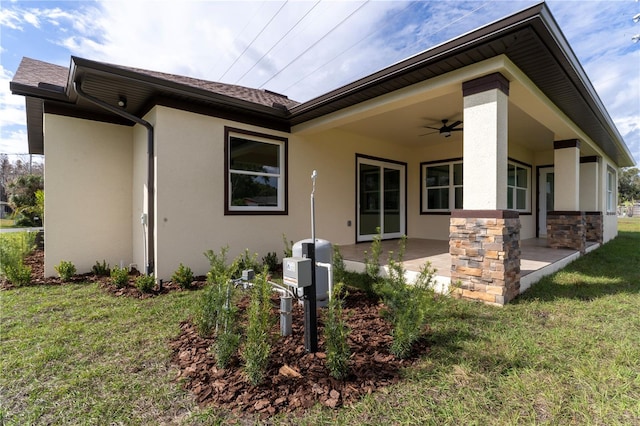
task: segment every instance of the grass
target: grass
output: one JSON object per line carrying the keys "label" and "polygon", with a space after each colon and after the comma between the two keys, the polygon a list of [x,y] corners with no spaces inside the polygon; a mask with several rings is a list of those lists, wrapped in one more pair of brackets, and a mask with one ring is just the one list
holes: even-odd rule
{"label": "grass", "polygon": [[15,221],[12,219],[0,219],[0,228],[5,228],[14,227],[15,225]]}
{"label": "grass", "polygon": [[[414,369],[405,371],[405,381],[364,399],[353,406],[333,411],[318,406],[301,418],[282,416],[271,420],[276,424],[426,424],[505,425],[528,424],[570,425],[577,424],[640,425],[640,228],[640,219],[620,219],[618,238],[538,283],[503,309],[454,299],[431,320],[430,350]],[[198,409],[173,380],[175,372],[170,370],[167,340],[178,333],[178,323],[192,313],[199,292],[182,292],[143,301],[106,296],[95,285],[69,285],[54,287],[32,287],[0,292],[0,394],[4,424],[225,424],[228,415],[213,409]]]}

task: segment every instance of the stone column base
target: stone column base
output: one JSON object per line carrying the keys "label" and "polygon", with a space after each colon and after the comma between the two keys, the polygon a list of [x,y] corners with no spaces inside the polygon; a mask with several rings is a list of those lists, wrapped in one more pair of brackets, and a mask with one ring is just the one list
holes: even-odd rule
{"label": "stone column base", "polygon": [[581,254],[584,254],[586,250],[586,231],[585,216],[584,212],[578,211],[551,211],[547,213],[547,243],[552,248],[568,248],[580,251]]}
{"label": "stone column base", "polygon": [[451,215],[450,226],[451,282],[454,288],[453,295],[458,297],[477,300],[496,305],[503,305],[517,296],[520,288],[520,230],[521,226],[518,212],[506,210],[454,210]]}
{"label": "stone column base", "polygon": [[586,241],[591,242],[596,242],[601,244],[603,241],[603,216],[602,212],[595,211],[597,212],[585,212]]}

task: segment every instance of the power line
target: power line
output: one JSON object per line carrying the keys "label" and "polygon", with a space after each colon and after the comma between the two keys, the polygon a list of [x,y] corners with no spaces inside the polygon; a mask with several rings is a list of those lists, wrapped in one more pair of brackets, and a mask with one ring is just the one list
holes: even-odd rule
{"label": "power line", "polygon": [[238,61],[246,52],[253,44],[256,40],[265,30],[282,10],[288,2],[288,0],[286,0],[278,10],[264,26],[260,31],[246,47],[243,51],[233,62],[227,69],[219,79],[221,82],[224,77]]}
{"label": "power line", "polygon": [[262,56],[259,60],[255,62],[253,66],[252,66],[239,78],[235,82],[236,84],[240,81],[261,62],[280,42],[290,33],[320,4],[320,0],[318,0],[286,33],[265,53]]}
{"label": "power line", "polygon": [[371,0],[366,0],[357,8],[353,11],[319,39],[315,42],[286,65],[282,68],[270,78],[259,86],[259,88],[263,88],[267,84],[295,62],[301,57],[323,40],[330,34],[339,27],[351,17],[365,6]]}
{"label": "power line", "polygon": [[[390,21],[391,20],[387,20],[387,24],[379,27],[374,31],[369,33],[336,55],[328,61],[322,64],[309,73],[302,77],[298,80],[281,91],[285,93],[291,88],[307,78],[326,66],[368,38],[381,31],[389,25]],[[401,9],[393,15],[393,19],[399,15],[416,2],[409,2],[405,7]]]}

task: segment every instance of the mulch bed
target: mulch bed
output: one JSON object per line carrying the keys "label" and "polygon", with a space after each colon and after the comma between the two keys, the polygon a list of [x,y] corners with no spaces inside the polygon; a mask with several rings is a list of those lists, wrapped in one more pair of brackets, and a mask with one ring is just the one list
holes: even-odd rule
{"label": "mulch bed", "polygon": [[[301,412],[318,402],[328,407],[333,408],[352,404],[363,396],[398,382],[401,376],[401,369],[413,365],[419,356],[429,352],[425,341],[418,342],[414,348],[413,357],[403,360],[397,359],[388,352],[392,340],[390,324],[381,317],[380,313],[384,305],[367,299],[363,293],[353,292],[346,297],[344,311],[351,331],[348,341],[351,351],[348,377],[342,381],[334,379],[329,375],[324,348],[322,310],[318,310],[318,353],[306,353],[304,345],[304,313],[302,307],[296,304],[293,310],[293,336],[274,338],[269,364],[263,384],[256,386],[250,385],[242,370],[239,359],[235,359],[228,369],[217,369],[214,356],[209,350],[215,339],[200,337],[195,326],[190,320],[181,324],[181,334],[169,345],[173,350],[173,362],[179,369],[178,380],[183,381],[184,387],[194,393],[199,405],[212,405],[229,410],[239,416],[256,414],[264,419],[281,412]],[[273,331],[277,337],[279,333],[277,324]],[[277,317],[279,311],[274,307],[273,314]]]}
{"label": "mulch bed", "polygon": [[[345,300],[344,310],[350,330],[348,341],[351,351],[348,377],[344,380],[336,380],[330,376],[326,364],[325,343],[323,337],[323,309],[318,309],[318,353],[306,353],[304,345],[304,313],[301,304],[294,304],[292,315],[293,336],[280,337],[278,324],[274,325],[271,355],[263,384],[252,387],[244,374],[239,357],[233,359],[230,368],[217,369],[214,356],[210,351],[214,338],[202,338],[191,320],[181,323],[181,333],[168,344],[173,351],[172,362],[179,370],[176,380],[192,393],[200,406],[214,405],[230,411],[241,417],[258,416],[265,419],[279,413],[292,413],[301,414],[316,403],[332,408],[350,405],[365,396],[400,381],[402,369],[412,365],[430,350],[424,339],[415,344],[411,358],[400,360],[388,352],[391,342],[391,325],[380,316],[386,306],[368,299],[365,294],[351,289]],[[135,275],[130,276],[129,286],[122,288],[115,287],[108,278],[85,273],[72,278],[71,282],[97,282],[104,291],[116,296],[133,297],[143,299],[171,292],[184,290],[172,282],[164,283],[160,290],[157,285],[151,293],[143,293],[135,287]],[[44,251],[36,250],[24,260],[32,269],[31,285],[64,285],[58,277],[44,277]],[[191,289],[197,289],[206,286],[205,277],[197,277]],[[273,317],[278,318],[279,300],[273,297]],[[3,280],[0,284],[0,289],[11,289],[12,285]],[[246,309],[247,297],[240,304],[240,310]]]}
{"label": "mulch bed", "polygon": [[[58,277],[45,277],[44,272],[44,250],[35,250],[24,259],[24,265],[31,267],[32,272],[30,285],[62,285],[68,283],[98,283],[100,287],[106,292],[115,296],[123,296],[144,299],[176,291],[186,291],[177,284],[172,282],[164,282],[161,288],[157,285],[148,293],[141,292],[135,285],[135,279],[140,274],[134,271],[130,276],[128,286],[119,288],[112,284],[110,277],[104,276],[100,276],[90,273],[80,274],[72,277],[70,281],[64,282]],[[201,288],[206,285],[206,279],[202,275],[194,279],[189,290],[193,290]],[[15,287],[3,278],[0,282],[0,289],[10,289]]]}

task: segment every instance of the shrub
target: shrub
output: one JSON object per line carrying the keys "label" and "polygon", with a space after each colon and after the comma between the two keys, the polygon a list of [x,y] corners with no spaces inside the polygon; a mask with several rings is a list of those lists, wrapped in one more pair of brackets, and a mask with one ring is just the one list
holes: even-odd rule
{"label": "shrub", "polygon": [[115,265],[110,271],[110,275],[112,282],[116,287],[121,288],[127,286],[128,282],[128,278],[129,274],[127,268],[121,268]]}
{"label": "shrub", "polygon": [[278,266],[278,258],[276,253],[274,252],[268,252],[267,255],[262,258],[263,268],[265,267],[267,268],[269,272],[275,272]]}
{"label": "shrub", "polygon": [[31,278],[31,267],[24,265],[21,261],[14,265],[5,265],[5,273],[8,280],[14,285],[18,287],[30,284]]}
{"label": "shrub", "polygon": [[211,250],[204,252],[210,263],[210,270],[207,275],[208,286],[203,295],[197,317],[198,332],[204,337],[214,333],[216,338],[213,348],[218,368],[226,368],[239,347],[240,341],[240,335],[238,331],[238,311],[236,305],[237,291],[231,278],[237,273],[240,259],[236,259],[230,266],[226,266],[226,255],[229,247],[223,247],[218,255]]}
{"label": "shrub", "polygon": [[398,257],[394,258],[393,253],[389,253],[389,274],[388,278],[378,280],[375,286],[376,292],[380,294],[387,308],[386,314],[393,327],[392,334],[393,340],[390,350],[393,355],[399,358],[405,358],[409,356],[413,345],[422,335],[431,308],[433,304],[434,296],[432,287],[434,272],[429,263],[422,267],[419,276],[413,285],[408,285],[405,276],[405,270],[402,264],[406,243],[406,235],[400,240]]}
{"label": "shrub", "polygon": [[102,263],[96,262],[92,269],[93,274],[97,276],[109,276],[110,274],[110,268],[109,263],[108,265],[104,259]]}
{"label": "shrub", "polygon": [[257,272],[261,269],[259,264],[257,260],[259,254],[255,253],[252,255],[250,254],[249,249],[245,249],[244,254],[235,260],[239,263],[237,269],[234,273],[233,278],[239,278],[243,270],[251,269]]}
{"label": "shrub", "polygon": [[136,278],[136,286],[141,292],[146,293],[150,293],[152,290],[155,284],[155,279],[153,275],[141,275]]}
{"label": "shrub", "polygon": [[245,372],[251,385],[258,385],[263,379],[267,366],[271,349],[270,337],[269,332],[273,319],[271,315],[270,297],[271,293],[271,287],[267,280],[267,275],[268,271],[265,268],[262,273],[257,275],[253,286],[251,290],[251,298],[248,310],[248,322],[246,336],[246,341],[242,355],[245,365]]}
{"label": "shrub", "polygon": [[194,279],[192,271],[189,267],[185,267],[181,262],[178,268],[174,273],[172,277],[172,281],[179,284],[181,288],[189,288]]}
{"label": "shrub", "polygon": [[344,261],[344,257],[342,255],[338,246],[334,245],[333,246],[332,260],[333,272],[333,276],[334,282],[344,282],[346,274],[346,269]]}
{"label": "shrub", "polygon": [[283,258],[292,257],[292,251],[293,241],[289,241],[286,236],[284,233],[282,236],[284,245]]}
{"label": "shrub", "polygon": [[327,358],[327,367],[331,375],[338,380],[342,380],[346,378],[348,374],[348,363],[350,355],[350,349],[347,340],[350,331],[343,316],[343,294],[344,284],[340,282],[333,287],[327,310],[324,331],[326,344]]}
{"label": "shrub", "polygon": [[76,274],[76,267],[72,262],[68,261],[62,260],[58,265],[54,267],[60,278],[65,282],[70,281],[72,277]]}

